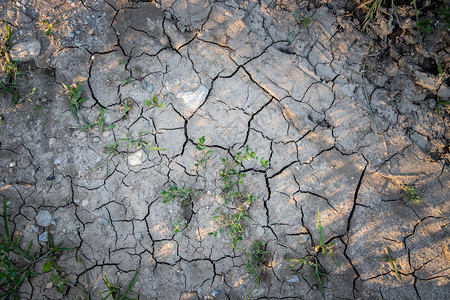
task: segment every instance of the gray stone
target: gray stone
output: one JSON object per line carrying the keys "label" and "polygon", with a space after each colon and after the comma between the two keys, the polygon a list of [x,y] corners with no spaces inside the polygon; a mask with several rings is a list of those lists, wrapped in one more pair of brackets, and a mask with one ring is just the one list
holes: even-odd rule
{"label": "gray stone", "polygon": [[39,235],[39,241],[42,242],[48,242],[48,232],[46,231],[44,232],[43,233]]}
{"label": "gray stone", "polygon": [[140,150],[128,156],[128,164],[131,166],[138,166],[142,165],[144,158],[145,154],[143,150]]}
{"label": "gray stone", "polygon": [[190,114],[194,113],[197,109],[204,101],[205,100],[208,93],[208,89],[205,86],[201,85],[195,90],[194,90],[177,94],[177,98],[179,98],[182,102],[186,109]]}
{"label": "gray stone", "polygon": [[32,22],[31,18],[23,13],[24,12],[19,11],[17,22],[19,24],[27,24]]}
{"label": "gray stone", "polygon": [[298,283],[299,281],[299,279],[298,275],[293,276],[288,278],[286,278],[286,282],[291,283]]}
{"label": "gray stone", "polygon": [[25,62],[23,61],[29,61],[39,56],[41,48],[40,42],[37,40],[32,40],[32,41],[21,43],[19,43],[15,45],[11,48],[10,53],[11,58],[12,60]]}
{"label": "gray stone", "polygon": [[52,221],[52,217],[50,213],[46,210],[42,210],[37,214],[35,218],[36,222],[39,226],[45,227],[50,225]]}

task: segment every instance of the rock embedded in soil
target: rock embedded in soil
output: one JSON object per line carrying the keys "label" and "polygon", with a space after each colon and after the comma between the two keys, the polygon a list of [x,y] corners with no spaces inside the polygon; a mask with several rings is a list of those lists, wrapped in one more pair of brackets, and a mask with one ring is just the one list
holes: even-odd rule
{"label": "rock embedded in soil", "polygon": [[13,46],[10,51],[10,55],[12,60],[23,62],[32,60],[37,57],[39,56],[41,48],[40,42],[37,40],[33,40],[28,42],[19,43]]}
{"label": "rock embedded in soil", "polygon": [[37,214],[35,218],[36,222],[39,226],[46,227],[50,225],[52,221],[52,217],[50,213],[46,210],[42,210]]}
{"label": "rock embedded in soil", "polygon": [[144,154],[145,154],[143,150],[140,150],[128,156],[128,162],[130,166],[138,166],[142,165],[144,158]]}

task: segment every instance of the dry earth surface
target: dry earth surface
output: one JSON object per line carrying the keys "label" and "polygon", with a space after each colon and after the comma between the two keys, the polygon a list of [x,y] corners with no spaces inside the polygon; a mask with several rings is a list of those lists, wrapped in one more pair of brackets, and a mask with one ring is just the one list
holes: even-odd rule
{"label": "dry earth surface", "polygon": [[[2,92],[0,106],[0,195],[7,200],[7,217],[10,229],[24,249],[33,240],[31,254],[45,253],[49,238],[71,249],[60,252],[57,257],[58,273],[68,280],[63,299],[97,299],[106,287],[104,278],[125,288],[139,268],[130,298],[149,299],[322,299],[321,289],[312,267],[302,263],[294,267],[286,257],[317,263],[326,299],[449,299],[449,158],[449,110],[441,104],[439,117],[436,113],[436,97],[447,102],[450,92],[447,72],[450,68],[449,31],[442,20],[430,13],[432,32],[418,40],[414,10],[407,0],[397,5],[398,24],[384,14],[363,29],[361,23],[368,10],[358,1],[243,1],[173,0],[161,1],[90,0],[0,0],[0,16],[13,30],[11,57],[19,62],[18,87],[25,92],[37,88],[31,98],[12,107],[10,95]],[[24,281],[19,290],[19,299],[58,299],[50,272],[41,272],[46,259],[31,263],[37,275]],[[80,107],[77,122],[69,108],[70,96],[61,84],[82,84],[84,101]],[[162,192],[174,185],[192,191],[183,202],[179,197],[164,204]],[[320,209],[323,241],[332,244],[333,256],[314,251],[320,242],[317,213]],[[223,171],[234,181],[241,174],[246,174],[227,202]],[[259,260],[253,271],[247,267],[253,241],[261,242]],[[421,202],[410,202],[403,191],[405,187],[415,187]],[[239,160],[249,146],[260,159]],[[233,232],[223,222],[232,215],[239,230]],[[307,25],[296,21],[300,14],[313,20]],[[19,265],[25,262],[18,257],[12,259]],[[253,201],[246,201],[245,196],[253,194]],[[422,7],[431,1],[418,1]],[[222,222],[222,230],[213,235]]]}

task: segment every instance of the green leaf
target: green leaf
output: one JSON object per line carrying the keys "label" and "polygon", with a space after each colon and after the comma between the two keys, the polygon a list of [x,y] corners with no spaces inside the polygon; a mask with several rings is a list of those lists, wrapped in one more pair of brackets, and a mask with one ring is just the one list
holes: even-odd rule
{"label": "green leaf", "polygon": [[47,261],[43,266],[42,272],[43,270],[44,274],[45,272],[49,272],[52,268],[52,264],[51,261]]}
{"label": "green leaf", "polygon": [[165,108],[165,104],[163,103],[158,103],[157,107],[161,109]]}
{"label": "green leaf", "polygon": [[110,124],[107,128],[107,129],[111,129],[115,128],[115,124]]}
{"label": "green leaf", "polygon": [[84,101],[85,100],[84,98],[80,99],[82,91],[83,89],[82,85],[80,84],[79,83],[76,87],[76,91],[74,95],[73,94],[73,99],[77,100],[81,99],[79,100],[81,101],[77,101],[80,103]]}
{"label": "green leaf", "polygon": [[145,99],[144,104],[148,106],[152,106],[153,104],[153,102],[149,100],[146,100]]}
{"label": "green leaf", "polygon": [[46,37],[50,36],[51,32],[49,28],[46,32],[45,30],[45,36],[48,36]]}

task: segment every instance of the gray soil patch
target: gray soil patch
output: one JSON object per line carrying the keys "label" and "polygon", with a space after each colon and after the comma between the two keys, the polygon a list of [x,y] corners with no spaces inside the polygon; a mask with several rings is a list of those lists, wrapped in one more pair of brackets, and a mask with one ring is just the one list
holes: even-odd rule
{"label": "gray soil patch", "polygon": [[[232,1],[22,0],[0,4],[0,16],[13,30],[10,52],[22,74],[17,76],[18,88],[25,93],[36,90],[15,107],[10,104],[12,96],[2,89],[0,107],[0,197],[7,200],[7,220],[14,239],[24,248],[32,241],[30,252],[39,257],[54,243],[70,249],[58,253],[55,272],[67,279],[66,288],[60,296],[50,272],[43,272],[47,259],[27,261],[12,253],[10,258],[16,265],[30,265],[37,275],[24,280],[18,291],[18,299],[101,299],[100,292],[106,290],[105,277],[125,290],[136,271],[140,271],[128,297],[143,299],[377,299],[449,299],[449,210],[450,188],[449,111],[448,107],[450,58],[449,33],[444,20],[432,11],[439,6],[424,0],[421,18],[431,18],[432,34],[422,33],[419,43],[413,6],[400,3],[396,6],[396,20],[383,13],[363,30],[361,24],[368,10],[355,1]],[[70,95],[62,84],[83,86],[82,102],[75,119],[69,105]],[[321,240],[332,248],[332,256],[316,251]],[[421,202],[411,202],[404,191],[413,187]],[[311,18],[310,25],[299,24],[294,17]],[[232,186],[240,175],[241,182],[233,189],[226,187],[228,177]],[[253,255],[255,242],[262,242],[257,256]],[[314,275],[314,266],[307,261],[316,263],[320,281]],[[306,259],[295,267],[290,259]],[[176,197],[164,201],[170,189]],[[6,72],[0,73],[3,84],[7,82]],[[318,211],[322,227],[318,231]]]}

